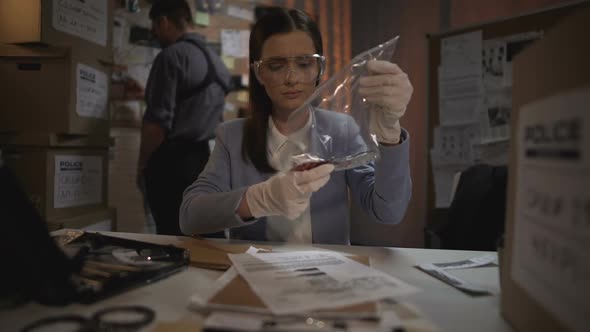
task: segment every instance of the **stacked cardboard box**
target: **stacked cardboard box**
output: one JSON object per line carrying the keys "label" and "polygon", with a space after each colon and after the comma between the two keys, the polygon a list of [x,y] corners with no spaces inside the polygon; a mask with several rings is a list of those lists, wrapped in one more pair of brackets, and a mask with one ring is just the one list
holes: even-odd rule
{"label": "stacked cardboard box", "polygon": [[67,228],[74,229],[81,229],[87,231],[112,231],[117,228],[116,211],[115,209],[103,209],[73,217],[59,219],[48,221],[48,229],[51,231]]}
{"label": "stacked cardboard box", "polygon": [[[1,0],[0,5],[0,98],[4,103],[0,111],[0,145],[5,163],[17,174],[24,188],[43,217],[54,226],[82,225],[98,220],[93,215],[108,212],[108,177],[109,113],[110,65],[112,61],[112,46],[111,41],[113,1],[101,0],[86,1],[72,0]],[[87,220],[76,222],[64,222],[64,220]]]}
{"label": "stacked cardboard box", "polygon": [[117,225],[119,231],[132,232],[141,231],[145,224],[145,214],[143,202],[143,197],[136,184],[137,166],[139,154],[140,138],[140,134],[138,130],[134,128],[120,128],[112,127],[112,134],[114,143],[110,150],[109,161],[109,206],[113,207],[117,209],[117,216],[119,221]]}
{"label": "stacked cardboard box", "polygon": [[590,198],[588,194],[590,161],[589,111],[590,97],[590,44],[586,43],[590,16],[590,3],[584,6],[547,31],[544,37],[515,57],[513,80],[513,101],[511,155],[509,174],[505,247],[500,257],[501,295],[501,312],[516,331],[590,331],[590,323],[588,307],[590,256]]}
{"label": "stacked cardboard box", "polygon": [[54,220],[62,218],[75,216],[107,208],[108,149],[104,148],[75,148],[53,147],[15,146],[3,146],[2,155],[4,162],[16,174],[25,190],[42,216],[47,220]]}
{"label": "stacked cardboard box", "polygon": [[108,138],[108,97],[110,82],[110,66],[112,55],[111,35],[112,27],[112,1],[42,0],[3,0],[0,4],[0,87],[0,96],[4,104],[0,114],[0,132],[35,132],[100,136]]}

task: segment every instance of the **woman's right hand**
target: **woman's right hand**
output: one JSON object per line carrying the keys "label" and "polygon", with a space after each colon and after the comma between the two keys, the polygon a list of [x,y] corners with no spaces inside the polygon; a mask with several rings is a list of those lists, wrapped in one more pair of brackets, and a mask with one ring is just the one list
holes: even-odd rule
{"label": "woman's right hand", "polygon": [[330,164],[326,164],[304,171],[292,171],[285,173],[278,174],[261,183],[250,186],[247,190],[237,213],[243,218],[253,217],[258,218],[266,216],[283,215],[292,220],[300,216],[308,207],[310,198],[312,193],[317,191],[321,188],[329,181],[331,172],[334,170],[334,166]]}

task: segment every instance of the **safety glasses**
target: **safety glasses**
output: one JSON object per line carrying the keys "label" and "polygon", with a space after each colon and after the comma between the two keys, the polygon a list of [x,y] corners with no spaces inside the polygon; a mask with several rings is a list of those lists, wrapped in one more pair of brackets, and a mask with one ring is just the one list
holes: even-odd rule
{"label": "safety glasses", "polygon": [[313,54],[309,55],[305,55],[286,57],[272,57],[252,62],[253,69],[258,80],[267,85],[280,85],[286,82],[288,78],[291,82],[310,83],[316,81],[323,73],[325,65],[325,57],[318,54]]}

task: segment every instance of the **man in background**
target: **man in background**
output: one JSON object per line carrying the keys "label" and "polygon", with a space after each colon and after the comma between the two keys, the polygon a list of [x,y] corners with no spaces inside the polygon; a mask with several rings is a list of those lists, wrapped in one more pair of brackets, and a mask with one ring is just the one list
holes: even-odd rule
{"label": "man in background", "polygon": [[152,32],[163,48],[153,62],[145,93],[147,108],[143,119],[140,154],[138,165],[138,179],[144,179],[148,203],[155,221],[158,234],[180,235],[178,212],[185,188],[196,180],[208,160],[210,152],[208,142],[214,135],[216,126],[221,122],[225,96],[228,92],[231,75],[219,57],[207,49],[205,42],[201,36],[194,32],[191,10],[185,0],[155,0],[149,14],[152,24]]}

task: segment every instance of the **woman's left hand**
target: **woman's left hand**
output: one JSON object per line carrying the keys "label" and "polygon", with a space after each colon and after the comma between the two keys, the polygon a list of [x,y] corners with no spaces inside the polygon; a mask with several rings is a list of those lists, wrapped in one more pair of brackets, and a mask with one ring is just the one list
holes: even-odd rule
{"label": "woman's left hand", "polygon": [[378,142],[386,144],[397,144],[400,140],[401,128],[399,120],[404,114],[413,92],[413,87],[410,82],[407,74],[397,65],[388,61],[378,60],[372,60],[367,63],[368,75],[360,79],[359,89],[359,93],[371,105],[370,109],[372,113],[370,117],[370,123],[372,132],[376,134]]}

